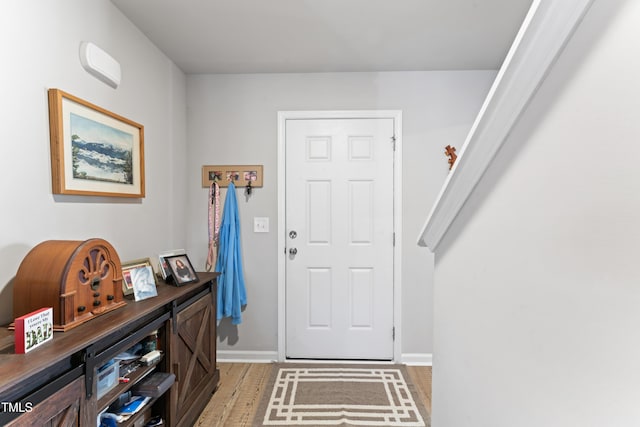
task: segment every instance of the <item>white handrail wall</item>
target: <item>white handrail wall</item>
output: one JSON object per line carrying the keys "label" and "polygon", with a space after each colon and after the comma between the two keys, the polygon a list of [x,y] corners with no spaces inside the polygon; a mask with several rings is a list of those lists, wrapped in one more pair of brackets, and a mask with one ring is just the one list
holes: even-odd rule
{"label": "white handrail wall", "polygon": [[466,139],[455,164],[450,172],[422,229],[418,239],[418,245],[427,247],[434,252],[492,161],[524,109],[546,76],[558,56],[587,11],[593,0],[535,0],[532,5],[525,19],[481,109]]}

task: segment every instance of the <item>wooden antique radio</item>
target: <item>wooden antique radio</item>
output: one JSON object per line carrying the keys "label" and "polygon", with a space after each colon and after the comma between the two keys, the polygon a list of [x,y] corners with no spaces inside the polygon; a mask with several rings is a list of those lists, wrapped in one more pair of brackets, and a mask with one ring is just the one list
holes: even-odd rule
{"label": "wooden antique radio", "polygon": [[114,248],[106,240],[95,238],[84,241],[71,241],[53,240],[43,242],[33,248],[22,261],[14,281],[13,300],[13,316],[18,317],[44,307],[53,307],[54,331],[66,331],[98,316],[125,305],[122,290],[122,272],[120,260]]}

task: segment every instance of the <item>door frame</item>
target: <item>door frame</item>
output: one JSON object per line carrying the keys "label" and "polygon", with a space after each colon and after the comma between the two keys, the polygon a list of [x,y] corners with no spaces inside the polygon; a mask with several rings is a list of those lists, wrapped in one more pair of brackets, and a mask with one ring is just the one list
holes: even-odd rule
{"label": "door frame", "polygon": [[393,270],[393,320],[394,326],[393,361],[398,362],[401,358],[401,309],[402,223],[402,110],[337,110],[335,111],[279,111],[277,115],[278,125],[278,253],[278,361],[282,362],[286,361],[286,300],[285,296],[286,286],[286,224],[285,211],[286,205],[285,194],[286,186],[285,165],[285,147],[286,121],[298,119],[356,119],[389,118],[394,120],[395,137],[394,174],[393,178],[394,186],[393,206],[395,242],[393,251],[394,255]]}

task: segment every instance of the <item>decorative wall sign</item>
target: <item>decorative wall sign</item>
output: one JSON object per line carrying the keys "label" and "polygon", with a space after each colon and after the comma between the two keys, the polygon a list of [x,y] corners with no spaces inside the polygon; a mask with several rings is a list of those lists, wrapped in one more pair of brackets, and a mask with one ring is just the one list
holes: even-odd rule
{"label": "decorative wall sign", "polygon": [[50,136],[53,194],[105,196],[141,198],[145,196],[144,165],[144,127],[139,124],[57,89],[49,89]]}
{"label": "decorative wall sign", "polygon": [[263,187],[263,165],[204,165],[202,168],[202,186],[208,188],[215,179],[220,187],[227,187],[229,182],[233,180],[235,187],[245,187],[249,184],[250,187]]}

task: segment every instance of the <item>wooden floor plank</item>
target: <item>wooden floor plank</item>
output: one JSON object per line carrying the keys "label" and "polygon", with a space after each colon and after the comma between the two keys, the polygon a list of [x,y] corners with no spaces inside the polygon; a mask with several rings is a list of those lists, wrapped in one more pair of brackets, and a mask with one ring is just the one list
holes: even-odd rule
{"label": "wooden floor plank", "polygon": [[[217,364],[220,371],[220,381],[219,386],[209,403],[203,411],[197,424],[205,426],[218,425],[224,425],[224,421],[229,414],[233,411],[233,407],[236,401],[239,388],[242,383],[242,379],[250,365],[248,364]],[[206,423],[201,423],[202,419],[207,419]]]}
{"label": "wooden floor plank", "polygon": [[253,419],[265,385],[271,371],[271,364],[227,363],[219,363],[220,375],[220,385],[209,403],[203,411],[196,425],[201,426],[249,426]]}
{"label": "wooden floor plank", "polygon": [[411,378],[411,381],[415,386],[418,393],[419,397],[423,402],[429,414],[431,414],[432,392],[432,366],[407,366],[407,370]]}

